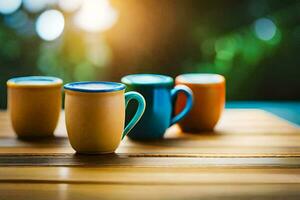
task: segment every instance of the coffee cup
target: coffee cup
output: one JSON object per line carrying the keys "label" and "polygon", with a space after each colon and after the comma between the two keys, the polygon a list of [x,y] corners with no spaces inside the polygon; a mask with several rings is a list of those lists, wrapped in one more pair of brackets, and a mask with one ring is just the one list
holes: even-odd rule
{"label": "coffee cup", "polygon": [[[207,74],[195,73],[193,74],[184,74],[177,76],[175,81],[177,85],[185,85],[189,87],[193,92],[194,96],[194,104],[189,114],[181,121],[179,123],[180,128],[185,132],[195,132],[212,131],[219,120],[221,115],[224,108],[225,100],[225,79],[223,76],[216,74]],[[184,95],[179,94],[176,104],[176,113],[180,112],[181,109],[185,106],[186,98]]]}
{"label": "coffee cup", "polygon": [[[147,107],[144,114],[139,122],[128,135],[130,139],[137,140],[151,140],[162,139],[164,135],[167,128],[183,119],[191,109],[193,101],[193,96],[191,90],[187,87],[183,85],[178,85],[174,88],[174,83],[172,78],[168,76],[161,75],[155,74],[136,74],[132,75],[129,75],[122,78],[122,83],[126,84],[128,91],[136,91],[142,94],[146,100],[147,104]],[[173,111],[173,104],[176,97],[179,93],[183,95],[187,98],[187,102],[182,109],[176,116],[172,117]],[[136,109],[136,105],[132,104],[128,108],[128,116],[132,115]]]}
{"label": "coffee cup", "polygon": [[8,94],[8,108],[13,128],[19,138],[40,138],[53,136],[53,133],[57,125],[61,109],[62,95],[61,87],[62,85],[62,80],[56,77],[40,76],[28,76],[26,77],[21,77],[9,79],[7,82]]}
{"label": "coffee cup", "polygon": [[[67,131],[70,143],[74,150],[79,153],[90,154],[101,154],[114,152],[119,145],[121,140],[123,139],[140,119],[145,109],[145,101],[142,95],[136,92],[129,92],[125,93],[125,85],[121,83],[109,82],[73,82],[65,85],[65,115]],[[125,109],[129,101],[134,99],[138,102],[138,106],[137,110],[124,130],[125,120]]]}

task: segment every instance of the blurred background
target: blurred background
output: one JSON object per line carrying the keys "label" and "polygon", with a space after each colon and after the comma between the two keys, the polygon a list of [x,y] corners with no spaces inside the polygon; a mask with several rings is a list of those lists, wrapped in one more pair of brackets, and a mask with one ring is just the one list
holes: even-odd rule
{"label": "blurred background", "polygon": [[119,81],[122,76],[133,73],[157,73],[169,75],[173,77],[182,73],[194,72],[217,73],[224,75],[227,80],[227,100],[300,100],[300,2],[295,0],[191,0],[14,0],[0,0],[0,108],[6,108],[6,80],[12,77],[30,75],[45,75],[61,77],[65,82],[91,80],[102,80]]}

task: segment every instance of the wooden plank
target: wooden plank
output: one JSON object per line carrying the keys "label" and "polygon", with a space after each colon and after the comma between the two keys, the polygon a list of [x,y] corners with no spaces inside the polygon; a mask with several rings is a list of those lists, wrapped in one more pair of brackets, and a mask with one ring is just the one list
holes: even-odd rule
{"label": "wooden plank", "polygon": [[[139,147],[121,148],[117,149],[116,153],[121,154],[132,154],[136,156],[153,157],[192,157],[272,157],[300,157],[300,147],[285,148],[269,147],[270,148],[256,147],[242,148],[232,147],[218,148],[212,147],[196,148],[175,148],[177,147],[162,148],[158,147],[152,148],[149,146],[145,146],[145,148]],[[69,147],[49,148],[38,148],[34,147],[30,148],[13,148],[1,147],[0,150],[1,151],[0,155],[12,155],[10,156],[18,155],[54,155],[54,154],[58,155],[70,153],[75,153],[75,151]]]}
{"label": "wooden plank", "polygon": [[[247,199],[250,198],[260,199],[292,198],[297,199],[300,194],[300,169],[267,169],[263,168],[255,169],[231,168],[229,169],[201,168],[134,168],[130,167],[114,168],[109,167],[105,168],[89,168],[59,167],[18,167],[6,168],[0,167],[0,198],[11,199],[33,199],[37,198],[64,199],[88,198],[89,199],[97,197],[103,199],[111,199],[120,198],[124,199],[149,197],[149,199],[163,199],[167,198],[171,199],[194,198],[229,198]],[[153,191],[155,195],[150,195]],[[179,196],[174,194],[179,193]]]}
{"label": "wooden plank", "polygon": [[[261,110],[255,109],[227,109],[222,116],[220,121],[217,126],[215,132],[225,134],[282,134],[295,134],[299,133],[299,127],[288,122],[274,115]],[[12,129],[7,111],[2,110],[0,113],[0,137],[16,137]],[[66,136],[66,131],[64,123],[64,114],[62,111],[60,118],[59,124],[56,130],[55,134],[58,136]],[[166,137],[171,137],[176,135],[181,132],[175,127],[176,131],[172,130],[167,133]]]}
{"label": "wooden plank", "polygon": [[125,185],[103,184],[60,184],[38,183],[8,183],[0,184],[0,200],[8,199],[12,200],[21,199],[66,200],[70,200],[87,199],[91,200],[96,199],[167,199],[175,200],[180,199],[205,199],[212,200],[221,199],[225,200],[238,199],[243,199],[270,200],[285,199],[298,200],[300,195],[300,184],[245,184],[222,184],[184,185]]}
{"label": "wooden plank", "polygon": [[4,155],[0,156],[0,166],[102,166],[113,166],[124,167],[128,166],[135,167],[185,167],[189,168],[214,167],[244,167],[250,168],[265,167],[272,168],[276,167],[287,168],[295,168],[300,167],[300,157],[255,157],[257,158],[250,157],[246,158],[234,157],[166,157],[142,157],[129,154],[130,155],[118,154],[114,154],[98,156],[87,156],[68,154],[63,155],[21,155],[20,156]]}
{"label": "wooden plank", "polygon": [[200,135],[190,134],[182,134],[176,125],[168,130],[165,140],[143,143],[124,140],[118,149],[116,154],[92,156],[75,155],[66,138],[63,116],[56,131],[56,138],[51,140],[31,141],[25,141],[17,140],[9,124],[9,119],[6,112],[0,112],[0,199],[123,199],[197,199],[201,198],[210,199],[230,199],[234,198],[243,199],[299,199],[300,193],[300,132],[298,127],[265,112],[257,110],[227,110],[223,116],[214,133],[205,133]]}
{"label": "wooden plank", "polygon": [[[265,156],[300,156],[300,135],[274,135],[270,136],[266,135],[236,135],[232,134],[228,135],[186,135],[176,138],[169,138],[164,140],[148,142],[135,142],[127,139],[122,142],[116,152],[121,153],[146,155],[161,156],[171,155],[169,156],[197,154],[200,156],[214,156],[217,154],[222,157],[227,156],[234,156],[245,157],[254,156],[258,157]],[[35,154],[39,155],[44,154],[57,154],[74,153],[74,150],[71,148],[67,138],[59,137],[51,140],[33,141],[27,141],[17,140],[13,138],[2,138],[0,141],[0,154],[9,154],[13,155],[20,154]]]}
{"label": "wooden plank", "polygon": [[[258,110],[244,110],[235,109],[231,110],[227,110],[217,128],[217,131],[213,133],[191,134],[185,134],[181,133],[178,127],[174,126],[169,129],[164,140],[152,142],[134,142],[127,139],[122,142],[116,153],[139,154],[142,156],[164,156],[168,155],[175,156],[186,156],[192,154],[199,156],[229,156],[246,157],[253,156],[257,157],[266,156],[300,156],[300,129],[268,113]],[[68,142],[64,125],[63,115],[56,133],[57,137],[51,140],[37,141],[27,141],[17,140],[10,126],[7,112],[2,111],[0,114],[0,154],[9,154],[13,155],[20,154],[57,154],[74,153]]]}
{"label": "wooden plank", "polygon": [[9,182],[21,183],[23,182],[34,183],[38,182],[43,183],[69,183],[102,184],[147,185],[189,185],[212,184],[300,184],[300,169],[295,169],[289,168],[285,169],[279,168],[257,168],[253,169],[239,168],[207,168],[203,167],[199,168],[171,167],[172,168],[157,167],[153,168],[147,167],[142,168],[138,167],[68,167],[0,167],[0,183]]}

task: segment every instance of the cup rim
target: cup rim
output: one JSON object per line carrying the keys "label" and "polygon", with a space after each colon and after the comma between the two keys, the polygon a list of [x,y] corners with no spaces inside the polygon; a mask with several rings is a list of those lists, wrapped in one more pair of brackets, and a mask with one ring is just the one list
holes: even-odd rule
{"label": "cup rim", "polygon": [[[172,86],[174,83],[174,81],[172,77],[164,75],[158,74],[152,74],[144,73],[142,74],[133,74],[127,75],[123,77],[122,76],[121,82],[127,85],[148,86]],[[141,77],[144,76],[148,76],[157,77],[161,79],[161,81],[153,82],[148,82],[134,81],[133,79],[137,77]]]}
{"label": "cup rim", "polygon": [[[189,84],[202,85],[212,85],[221,84],[225,82],[225,77],[219,74],[211,73],[185,73],[187,74],[182,74],[177,76],[176,78],[176,82],[179,83]],[[199,76],[206,77],[212,77],[216,79],[212,81],[197,81],[187,80],[187,77],[190,76],[190,78]]]}
{"label": "cup rim", "polygon": [[[21,77],[15,77],[8,80],[7,81],[7,86],[14,87],[45,87],[58,86],[62,85],[63,82],[62,79],[56,77],[48,76],[23,76]],[[32,82],[37,81],[46,82],[37,84],[32,83]],[[31,81],[31,83],[27,83],[25,82],[27,81]]]}
{"label": "cup rim", "polygon": [[[98,81],[81,81],[79,82],[74,82],[68,83],[64,85],[64,89],[67,90],[78,92],[96,93],[107,92],[120,91],[125,89],[126,87],[124,84],[116,82]],[[88,84],[98,84],[114,86],[115,87],[107,88],[90,88],[76,87],[76,85],[85,85]]]}

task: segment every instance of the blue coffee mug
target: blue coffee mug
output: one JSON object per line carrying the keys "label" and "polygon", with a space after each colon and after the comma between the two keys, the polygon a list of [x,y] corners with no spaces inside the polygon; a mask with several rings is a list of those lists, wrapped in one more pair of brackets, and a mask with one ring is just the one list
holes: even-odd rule
{"label": "blue coffee mug", "polygon": [[[123,77],[121,80],[127,87],[127,91],[136,91],[142,94],[146,100],[147,106],[143,116],[137,124],[131,131],[128,135],[129,138],[136,140],[154,140],[163,138],[165,132],[167,128],[176,123],[185,117],[191,109],[193,102],[193,98],[192,91],[186,86],[182,85],[178,85],[174,87],[174,82],[172,78],[167,76],[155,74],[136,74]],[[186,95],[187,99],[185,108],[176,116],[172,117],[173,111],[173,105],[176,98],[177,94],[181,92]],[[137,106],[133,103],[128,106],[126,117],[127,116],[126,122],[128,122],[131,116],[135,113]]]}

